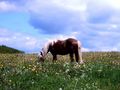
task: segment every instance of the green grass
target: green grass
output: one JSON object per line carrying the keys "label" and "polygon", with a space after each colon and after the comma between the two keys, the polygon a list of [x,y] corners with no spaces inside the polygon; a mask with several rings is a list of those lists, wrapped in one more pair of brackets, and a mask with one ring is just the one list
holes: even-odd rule
{"label": "green grass", "polygon": [[86,53],[83,53],[83,58],[85,63],[81,65],[76,63],[70,63],[69,57],[67,56],[58,57],[59,60],[55,63],[52,63],[51,56],[52,55],[48,55],[44,63],[39,63],[38,64],[36,55],[14,54],[1,54],[0,57],[0,90],[120,90],[120,53],[116,52],[102,52],[104,53],[98,52],[90,52]]}

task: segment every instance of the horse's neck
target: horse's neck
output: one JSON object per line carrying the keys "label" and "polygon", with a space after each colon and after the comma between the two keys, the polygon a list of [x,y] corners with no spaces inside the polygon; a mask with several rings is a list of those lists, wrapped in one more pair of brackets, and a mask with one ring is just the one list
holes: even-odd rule
{"label": "horse's neck", "polygon": [[54,40],[50,41],[44,45],[43,51],[44,53],[44,57],[49,51],[49,47],[54,45],[58,40]]}
{"label": "horse's neck", "polygon": [[46,56],[49,51],[49,47],[51,43],[50,42],[46,44],[45,44],[43,48],[44,56]]}

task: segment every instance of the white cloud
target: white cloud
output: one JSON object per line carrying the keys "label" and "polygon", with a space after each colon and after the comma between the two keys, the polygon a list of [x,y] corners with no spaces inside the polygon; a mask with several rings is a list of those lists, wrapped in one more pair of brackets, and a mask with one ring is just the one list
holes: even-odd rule
{"label": "white cloud", "polygon": [[43,8],[49,9],[49,8],[53,7],[54,9],[59,8],[68,10],[73,11],[85,11],[86,9],[86,3],[82,0],[49,0],[51,1],[47,0],[46,1],[38,0],[33,0],[35,1],[31,0],[30,2],[27,2],[26,6],[28,6],[28,9],[34,12],[39,13],[39,11],[43,10]]}
{"label": "white cloud", "polygon": [[83,46],[81,51],[83,52],[87,52],[92,51],[88,48],[85,48]]}
{"label": "white cloud", "polygon": [[[110,6],[112,6],[114,9],[120,10],[120,0],[106,0],[107,1],[106,3],[108,3]],[[104,0],[105,1],[105,0]]]}
{"label": "white cloud", "polygon": [[57,5],[59,7],[73,11],[85,11],[86,9],[86,3],[82,0],[70,0],[72,1],[68,0],[53,0],[53,3]]}
{"label": "white cloud", "polygon": [[11,3],[2,1],[1,3],[0,1],[0,11],[5,11],[16,10],[17,9],[16,5],[12,4]]}
{"label": "white cloud", "polygon": [[[14,32],[6,29],[2,29],[1,27],[0,32],[1,32],[0,35],[0,45],[6,45],[19,49],[24,50],[28,52],[38,51],[37,50],[39,51],[41,47],[40,48],[41,44],[40,42],[42,42],[42,40],[39,40],[35,37],[22,33]],[[4,34],[4,38],[3,36]]]}
{"label": "white cloud", "polygon": [[110,7],[114,9],[120,9],[120,0],[97,0],[99,1],[95,0],[85,0],[87,3],[92,5],[93,6],[97,6],[98,5],[102,7],[100,8],[106,7]]}

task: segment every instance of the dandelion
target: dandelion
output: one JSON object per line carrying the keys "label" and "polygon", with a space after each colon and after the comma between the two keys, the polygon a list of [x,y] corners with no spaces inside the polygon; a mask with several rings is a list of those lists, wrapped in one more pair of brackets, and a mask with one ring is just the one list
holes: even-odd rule
{"label": "dandelion", "polygon": [[31,67],[31,65],[28,66]]}
{"label": "dandelion", "polygon": [[59,88],[59,90],[62,90],[62,88]]}
{"label": "dandelion", "polygon": [[40,74],[36,73],[36,77],[37,76]]}
{"label": "dandelion", "polygon": [[35,71],[37,69],[33,68],[32,67],[32,71]]}
{"label": "dandelion", "polygon": [[31,68],[27,68],[30,70],[31,70]]}
{"label": "dandelion", "polygon": [[25,66],[23,66],[23,69],[25,69]]}
{"label": "dandelion", "polygon": [[76,63],[73,68],[79,68],[81,65],[77,63]]}
{"label": "dandelion", "polygon": [[102,72],[102,69],[99,69],[98,72]]}
{"label": "dandelion", "polygon": [[67,73],[71,70],[68,69],[67,68],[65,72]]}
{"label": "dandelion", "polygon": [[56,72],[55,74],[58,75],[60,74]]}
{"label": "dandelion", "polygon": [[5,72],[4,74],[1,75],[5,76]]}
{"label": "dandelion", "polygon": [[32,81],[31,84],[34,84],[36,82]]}
{"label": "dandelion", "polygon": [[35,68],[38,66],[34,65],[34,69]]}
{"label": "dandelion", "polygon": [[7,81],[10,83],[13,81],[11,80]]}
{"label": "dandelion", "polygon": [[68,67],[69,63],[66,62],[63,66],[66,67]]}
{"label": "dandelion", "polygon": [[4,67],[3,66],[3,64],[0,64],[0,68]]}

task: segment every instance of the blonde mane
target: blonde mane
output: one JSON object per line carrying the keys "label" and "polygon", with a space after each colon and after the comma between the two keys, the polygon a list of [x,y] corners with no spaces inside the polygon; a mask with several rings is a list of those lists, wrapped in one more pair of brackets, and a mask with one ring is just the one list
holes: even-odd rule
{"label": "blonde mane", "polygon": [[61,39],[54,39],[52,40],[48,40],[48,42],[44,44],[43,48],[41,49],[43,50],[41,50],[44,55],[42,56],[46,56],[46,55],[48,52],[49,46],[52,45],[52,46],[59,40]]}

